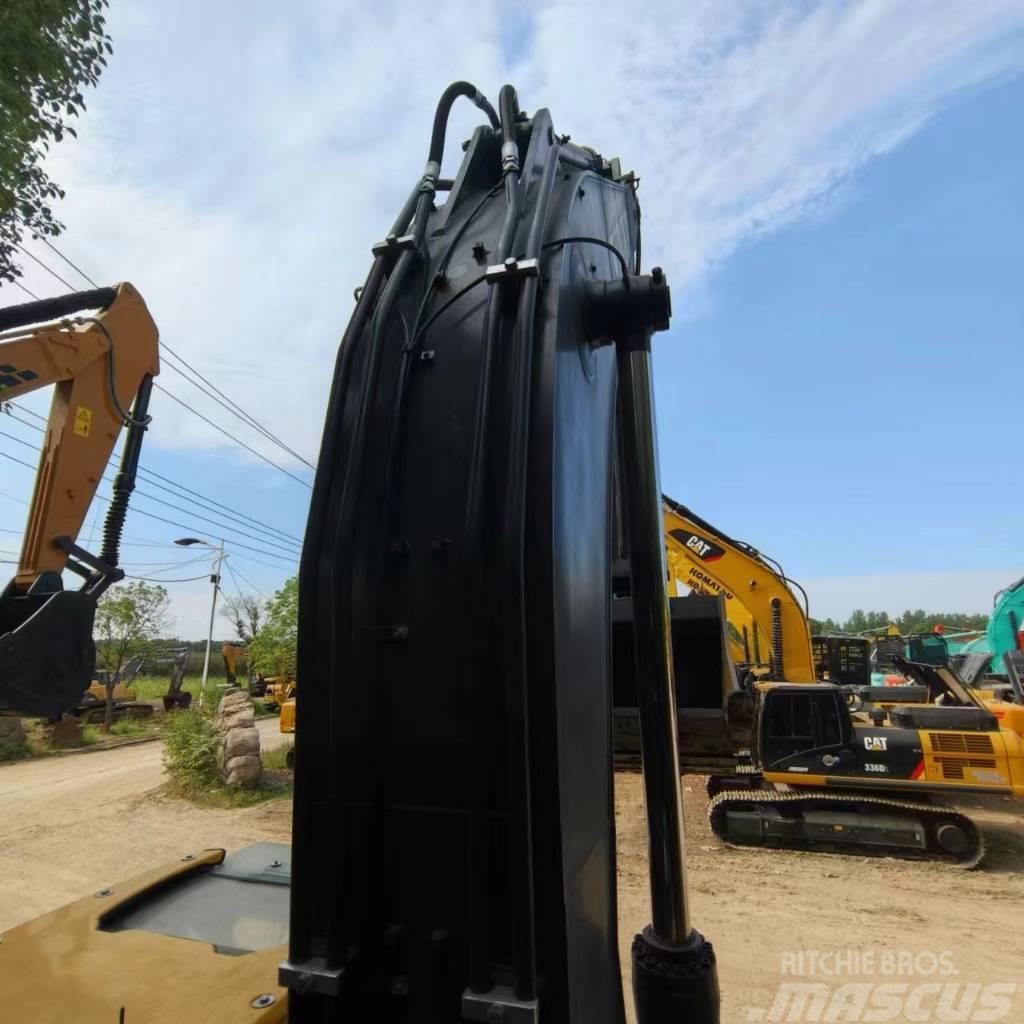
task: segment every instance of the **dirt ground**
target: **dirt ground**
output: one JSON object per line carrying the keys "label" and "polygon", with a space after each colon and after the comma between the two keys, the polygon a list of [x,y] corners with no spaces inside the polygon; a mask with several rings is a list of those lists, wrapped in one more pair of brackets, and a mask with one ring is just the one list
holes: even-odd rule
{"label": "dirt ground", "polygon": [[[1001,799],[974,800],[964,805],[983,827],[988,851],[983,868],[971,872],[935,864],[822,854],[734,850],[723,846],[708,832],[703,781],[683,779],[693,923],[714,943],[718,956],[724,1021],[787,1020],[862,1020],[862,1016],[771,1016],[780,982],[813,981],[835,988],[849,981],[891,981],[879,959],[868,972],[856,955],[902,954],[911,985],[927,982],[1018,984],[1012,1007],[1004,1017],[881,1015],[876,1020],[1024,1020],[1024,810]],[[260,839],[287,840],[290,833],[290,801],[279,801],[240,810],[203,810],[159,794],[159,749],[154,745],[62,759],[64,781],[15,779],[9,773],[32,767],[56,770],[43,764],[0,767],[0,931],[153,864],[208,846],[237,847]],[[618,828],[620,947],[628,994],[629,947],[633,936],[649,919],[641,778],[633,773],[616,777]],[[809,972],[808,961],[794,959],[800,951],[845,953],[848,967],[840,976]],[[100,759],[122,758],[133,749],[146,764],[121,774]],[[946,976],[929,971],[941,957],[957,973]]]}

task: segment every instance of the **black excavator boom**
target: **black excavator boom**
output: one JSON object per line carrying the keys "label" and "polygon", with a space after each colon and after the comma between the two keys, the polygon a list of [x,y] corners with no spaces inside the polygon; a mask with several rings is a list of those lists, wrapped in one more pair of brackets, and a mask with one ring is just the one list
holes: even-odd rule
{"label": "black excavator boom", "polygon": [[[687,919],[674,742],[657,752],[655,732],[674,737],[657,481],[650,402],[649,339],[669,321],[665,275],[639,275],[639,211],[632,178],[601,157],[556,135],[547,110],[525,116],[511,87],[502,88],[498,116],[472,85],[456,82],[440,101],[425,172],[375,255],[338,353],[300,570],[298,671],[304,686],[297,710],[292,901],[289,958],[281,967],[293,1022],[405,1022],[506,1021],[510,1024],[623,1024],[624,1016],[617,934],[611,731],[611,519],[616,408],[631,440],[622,501],[631,517],[639,650],[661,639],[663,654],[644,666],[641,696],[648,788],[656,866],[654,927],[638,937],[637,992],[641,1023],[718,1020],[713,953]],[[491,122],[475,129],[454,182],[439,177],[449,107],[461,95],[478,104]]]}

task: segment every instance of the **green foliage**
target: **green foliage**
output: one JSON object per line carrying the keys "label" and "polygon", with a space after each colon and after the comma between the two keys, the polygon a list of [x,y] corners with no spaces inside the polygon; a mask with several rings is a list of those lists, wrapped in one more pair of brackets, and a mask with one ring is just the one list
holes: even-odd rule
{"label": "green foliage", "polygon": [[0,740],[0,762],[10,761],[23,759],[29,756],[32,752],[27,741],[16,742],[8,740]]}
{"label": "green foliage", "polygon": [[97,665],[113,677],[120,673],[127,659],[148,652],[155,639],[166,626],[169,608],[169,598],[165,587],[138,580],[109,589],[99,601],[95,617],[94,634],[97,647]]}
{"label": "green foliage", "polygon": [[220,738],[211,716],[194,707],[186,711],[176,711],[167,715],[165,720],[163,761],[174,786],[186,793],[192,794],[219,788],[221,783],[218,761]]}
{"label": "green foliage", "polygon": [[900,616],[893,616],[884,611],[864,611],[858,608],[843,623],[832,619],[810,619],[809,624],[813,634],[837,633],[867,633],[873,631],[883,632],[891,625],[895,625],[904,636],[916,633],[931,632],[936,624],[963,630],[984,630],[989,617],[983,613],[939,612],[927,612],[921,609],[904,611]]}
{"label": "green foliage", "polygon": [[169,597],[164,587],[138,580],[107,591],[98,602],[94,625],[94,636],[97,652],[97,665],[108,674],[105,681],[107,694],[104,729],[110,731],[112,724],[112,707],[113,691],[129,658],[144,654],[152,649],[155,639],[166,627],[169,609]]}
{"label": "green foliage", "polygon": [[296,670],[296,658],[298,619],[298,578],[293,576],[267,603],[264,623],[249,645],[251,666],[256,671],[265,676],[288,674],[294,677]]}
{"label": "green foliage", "polygon": [[105,31],[104,11],[108,0],[4,0],[0,7],[0,280],[12,281],[22,273],[15,259],[16,246],[25,231],[41,236],[57,236],[64,227],[55,217],[50,202],[65,195],[43,170],[42,161],[51,145],[76,132],[69,122],[86,109],[82,89],[96,85],[113,47]]}
{"label": "green foliage", "polygon": [[110,729],[110,734],[123,738],[134,738],[149,735],[153,732],[152,728],[143,722],[136,719],[125,717],[113,723]]}
{"label": "green foliage", "polygon": [[82,726],[80,742],[80,746],[91,746],[97,744],[102,737],[102,733],[94,726],[90,725]]}

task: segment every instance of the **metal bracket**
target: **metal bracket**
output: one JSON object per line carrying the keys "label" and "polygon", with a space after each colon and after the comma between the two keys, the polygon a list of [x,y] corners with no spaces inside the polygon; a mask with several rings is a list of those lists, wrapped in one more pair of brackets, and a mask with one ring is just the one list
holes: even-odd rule
{"label": "metal bracket", "polygon": [[537,999],[525,1001],[515,997],[511,988],[504,986],[496,986],[487,992],[479,993],[466,990],[462,996],[462,1013],[464,1021],[477,1021],[486,1024],[537,1024],[539,1017],[539,1005]]}
{"label": "metal bracket", "polygon": [[410,234],[402,236],[398,236],[390,234],[382,241],[374,244],[371,250],[373,255],[376,257],[392,252],[399,252],[405,250],[411,250],[415,248],[415,240],[414,235]]}
{"label": "metal bracket", "polygon": [[[123,579],[125,573],[116,566],[112,566],[76,544],[69,535],[61,535],[54,538],[54,546],[88,566],[96,572],[106,577],[112,577],[118,580]],[[69,562],[68,567],[80,575],[90,575],[81,572],[79,567]]]}
{"label": "metal bracket", "polygon": [[488,266],[484,275],[486,281],[490,284],[514,278],[529,277],[539,277],[539,260],[535,258],[517,260],[513,257],[509,257],[503,263]]}
{"label": "metal bracket", "polygon": [[278,967],[278,984],[300,994],[313,993],[328,996],[336,996],[340,994],[344,968],[328,969],[323,958],[316,957],[301,963],[295,963],[285,960]]}

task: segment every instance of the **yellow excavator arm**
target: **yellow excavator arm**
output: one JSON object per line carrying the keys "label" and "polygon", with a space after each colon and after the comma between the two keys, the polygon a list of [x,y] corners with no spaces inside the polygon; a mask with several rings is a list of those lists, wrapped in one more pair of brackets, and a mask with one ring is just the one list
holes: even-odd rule
{"label": "yellow excavator arm", "polygon": [[679,582],[697,593],[725,597],[727,617],[736,635],[730,638],[734,651],[738,643],[742,648],[742,660],[753,665],[771,664],[772,678],[793,682],[814,682],[816,677],[807,612],[795,595],[782,571],[752,547],[729,537],[678,502],[663,495],[664,534],[671,588]]}
{"label": "yellow excavator arm", "polygon": [[[17,572],[0,596],[0,711],[54,716],[72,705],[90,683],[94,658],[91,632],[96,600],[108,586],[125,575],[118,567],[119,541],[136,472],[153,376],[159,371],[158,330],[140,294],[128,283],[0,309],[0,402],[17,399],[44,386],[55,386]],[[123,425],[129,428],[105,523],[102,547],[98,557],[78,547],[77,538]],[[78,591],[64,591],[61,575],[66,568],[85,580]]]}

